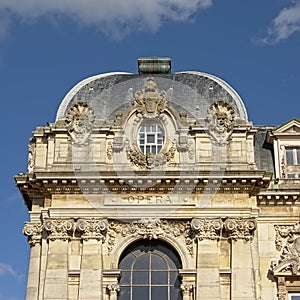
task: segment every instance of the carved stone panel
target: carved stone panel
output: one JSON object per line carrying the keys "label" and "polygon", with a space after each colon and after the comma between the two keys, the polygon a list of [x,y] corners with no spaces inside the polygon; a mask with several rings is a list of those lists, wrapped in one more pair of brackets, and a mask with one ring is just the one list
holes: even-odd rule
{"label": "carved stone panel", "polygon": [[42,223],[26,222],[25,221],[25,225],[23,229],[23,234],[27,236],[28,236],[28,243],[32,246],[33,246],[37,243],[40,243],[42,236],[43,227]]}

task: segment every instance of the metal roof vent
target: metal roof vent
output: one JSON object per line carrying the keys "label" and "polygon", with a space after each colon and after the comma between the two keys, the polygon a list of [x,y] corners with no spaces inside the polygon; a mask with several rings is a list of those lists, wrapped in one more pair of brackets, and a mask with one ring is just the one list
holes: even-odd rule
{"label": "metal roof vent", "polygon": [[170,74],[171,72],[171,59],[169,58],[147,57],[149,58],[138,58],[138,70],[139,74]]}

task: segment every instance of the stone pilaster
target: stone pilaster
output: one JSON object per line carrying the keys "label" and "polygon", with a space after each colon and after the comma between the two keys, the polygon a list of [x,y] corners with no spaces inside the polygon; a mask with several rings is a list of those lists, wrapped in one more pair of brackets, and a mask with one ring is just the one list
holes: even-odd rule
{"label": "stone pilaster", "polygon": [[191,228],[194,234],[195,240],[197,243],[197,298],[214,299],[214,300],[221,299],[220,280],[219,259],[218,244],[218,240],[220,236],[223,224],[222,219],[216,218],[218,219],[193,219],[191,224]]}
{"label": "stone pilaster", "polygon": [[105,236],[107,228],[107,222],[103,220],[95,219],[80,219],[77,223],[77,230],[82,233],[83,244],[81,264],[80,278],[79,287],[79,300],[94,300],[103,298],[102,293],[102,271],[103,267],[102,262],[102,244],[105,239]]}
{"label": "stone pilaster", "polygon": [[57,299],[68,299],[68,240],[70,239],[73,227],[73,220],[47,219],[44,225],[49,234],[48,238],[49,244],[47,259],[47,265],[45,281],[44,294],[44,300]]}
{"label": "stone pilaster", "polygon": [[24,235],[28,236],[28,241],[31,247],[30,252],[30,258],[28,274],[26,294],[26,299],[38,299],[39,291],[40,264],[41,241],[43,228],[42,223],[26,222],[23,231]]}
{"label": "stone pilaster", "polygon": [[224,222],[224,226],[232,242],[232,264],[231,269],[232,273],[231,296],[231,300],[238,300],[242,299],[249,300],[258,299],[256,284],[255,265],[254,256],[258,253],[253,253],[252,243],[254,231],[256,228],[256,221],[252,218],[231,218],[233,219],[228,219]]}

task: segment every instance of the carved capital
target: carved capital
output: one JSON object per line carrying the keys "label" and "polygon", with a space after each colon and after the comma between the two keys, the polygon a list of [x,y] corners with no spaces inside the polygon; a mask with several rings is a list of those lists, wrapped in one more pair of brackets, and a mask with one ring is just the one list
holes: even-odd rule
{"label": "carved capital", "polygon": [[85,240],[91,239],[95,239],[103,241],[105,240],[105,236],[107,229],[107,221],[102,219],[97,219],[94,218],[90,219],[79,219],[76,224],[76,229],[83,234],[80,236]]}
{"label": "carved capital", "polygon": [[[183,297],[186,298],[188,296],[189,297],[191,293],[192,295],[194,287],[194,286],[190,284],[187,284],[183,283],[183,285],[182,283],[180,287]],[[188,297],[187,299],[189,299]]]}
{"label": "carved capital", "polygon": [[223,223],[221,219],[220,218],[216,218],[214,219],[193,219],[191,223],[191,229],[194,234],[194,237],[199,240],[210,239],[214,240],[215,239],[219,239],[223,227]]}
{"label": "carved capital", "polygon": [[232,240],[243,239],[247,241],[251,240],[253,238],[254,232],[257,226],[257,221],[253,218],[227,218],[224,223],[224,227],[227,232]]}
{"label": "carved capital", "polygon": [[59,239],[64,240],[69,240],[72,236],[72,234],[74,222],[72,219],[47,219],[44,224],[44,228],[48,231],[49,235],[48,234],[48,239],[53,240]]}
{"label": "carved capital", "polygon": [[42,237],[43,225],[40,223],[29,222],[25,222],[25,225],[23,229],[23,234],[27,236],[28,236],[28,243],[31,245],[29,246],[33,246],[37,243],[40,243]]}
{"label": "carved capital", "polygon": [[114,295],[118,295],[116,294],[120,291],[120,287],[119,284],[109,284],[111,285],[107,285],[106,288],[109,293],[110,296]]}

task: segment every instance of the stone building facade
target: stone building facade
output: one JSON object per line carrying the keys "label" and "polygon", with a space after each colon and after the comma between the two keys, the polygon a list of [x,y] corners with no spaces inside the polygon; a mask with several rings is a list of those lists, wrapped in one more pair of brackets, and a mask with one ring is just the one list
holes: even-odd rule
{"label": "stone building facade", "polygon": [[26,299],[145,300],[246,299],[300,299],[300,224],[299,220],[300,146],[300,121],[294,119],[280,126],[256,126],[249,122],[244,104],[236,91],[220,78],[200,72],[171,73],[171,60],[164,58],[138,59],[139,74],[107,73],[87,78],[76,85],[64,98],[58,110],[55,122],[35,129],[29,145],[28,172],[14,177],[29,210],[30,221],[26,222],[23,230],[31,247]]}

